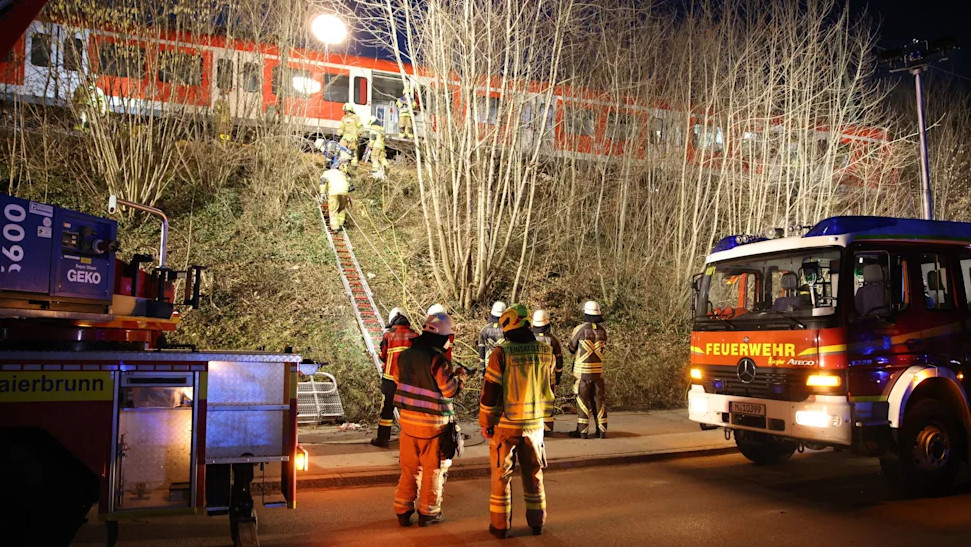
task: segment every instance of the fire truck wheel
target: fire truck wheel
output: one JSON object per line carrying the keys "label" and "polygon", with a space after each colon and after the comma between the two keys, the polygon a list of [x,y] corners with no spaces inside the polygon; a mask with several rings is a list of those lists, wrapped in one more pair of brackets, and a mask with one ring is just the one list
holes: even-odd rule
{"label": "fire truck wheel", "polygon": [[881,468],[888,479],[909,494],[919,496],[938,496],[948,493],[959,470],[963,447],[959,426],[941,403],[934,399],[922,399],[906,411],[903,428],[899,429],[896,457],[881,458]]}
{"label": "fire truck wheel", "polygon": [[738,449],[746,458],[758,465],[769,465],[782,463],[789,459],[798,447],[796,443],[772,435],[744,430],[735,430],[735,438]]}

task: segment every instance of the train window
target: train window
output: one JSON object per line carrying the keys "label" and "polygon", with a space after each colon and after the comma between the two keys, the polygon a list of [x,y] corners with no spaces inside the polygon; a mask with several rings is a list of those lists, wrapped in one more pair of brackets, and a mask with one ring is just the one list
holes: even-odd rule
{"label": "train window", "polygon": [[145,51],[141,48],[110,43],[100,43],[98,49],[99,73],[111,76],[142,78],[145,73],[144,65]]}
{"label": "train window", "polygon": [[350,79],[348,75],[330,74],[324,74],[323,79],[324,84],[323,95],[325,101],[343,103],[349,102],[349,89]]}
{"label": "train window", "polygon": [[32,65],[47,67],[51,65],[51,35],[42,33],[36,33],[31,36],[31,49],[30,60]]}
{"label": "train window", "polygon": [[395,75],[383,76],[375,74],[372,79],[372,97],[375,102],[386,103],[394,103],[396,100],[404,95],[403,86],[400,76]]}
{"label": "train window", "polygon": [[222,91],[230,91],[234,88],[233,69],[233,61],[230,59],[217,59],[217,73],[216,78],[217,88]]}
{"label": "train window", "polygon": [[693,125],[693,132],[691,138],[691,144],[692,148],[718,152],[722,150],[724,146],[724,136],[721,127],[709,127],[698,124]]}
{"label": "train window", "polygon": [[251,93],[259,91],[261,85],[260,68],[258,63],[251,62],[243,63],[241,74],[241,79],[240,84],[244,91]]}
{"label": "train window", "polygon": [[496,97],[480,97],[476,99],[476,110],[475,115],[477,123],[486,123],[491,125],[495,125],[499,116],[500,104],[500,99]]}
{"label": "train window", "polygon": [[565,118],[566,122],[565,126],[567,134],[589,136],[595,133],[596,120],[595,115],[591,110],[583,108],[569,107],[565,110]]}
{"label": "train window", "polygon": [[69,38],[65,40],[62,60],[62,64],[65,70],[72,71],[78,71],[83,69],[83,56],[84,44],[82,40],[78,38]]}
{"label": "train window", "polygon": [[607,138],[615,140],[629,140],[635,137],[637,133],[637,125],[636,120],[631,114],[612,112],[608,115],[607,122],[607,129],[606,134]]}
{"label": "train window", "polygon": [[367,97],[368,93],[368,82],[366,77],[354,77],[354,103],[360,105],[367,105],[368,101]]}
{"label": "train window", "polygon": [[665,133],[664,120],[659,117],[653,117],[650,126],[650,137],[652,144],[659,145],[663,142]]}
{"label": "train window", "polygon": [[202,84],[202,57],[198,55],[168,51],[159,53],[157,77],[160,82],[181,85],[196,86]]}

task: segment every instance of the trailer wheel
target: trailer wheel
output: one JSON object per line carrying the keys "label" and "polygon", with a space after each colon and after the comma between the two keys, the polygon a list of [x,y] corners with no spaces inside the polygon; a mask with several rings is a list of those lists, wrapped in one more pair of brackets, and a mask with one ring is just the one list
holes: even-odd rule
{"label": "trailer wheel", "polygon": [[796,443],[768,434],[743,430],[734,430],[735,438],[738,449],[746,458],[758,465],[769,465],[782,463],[790,458],[797,448]]}
{"label": "trailer wheel", "polygon": [[880,459],[882,471],[889,480],[909,495],[924,496],[939,496],[948,492],[959,470],[963,446],[958,425],[942,404],[934,399],[923,399],[905,412],[904,426],[899,430],[896,455]]}

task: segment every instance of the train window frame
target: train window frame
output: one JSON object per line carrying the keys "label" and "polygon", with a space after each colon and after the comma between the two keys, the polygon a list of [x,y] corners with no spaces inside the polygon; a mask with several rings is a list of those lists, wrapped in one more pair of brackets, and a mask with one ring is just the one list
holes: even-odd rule
{"label": "train window frame", "polygon": [[219,58],[216,63],[216,86],[219,91],[228,92],[232,91],[235,87],[234,61],[232,59],[224,58]]}
{"label": "train window frame", "polygon": [[613,141],[630,141],[636,138],[638,130],[638,126],[636,116],[629,112],[622,112],[612,111],[607,114],[605,137]]}
{"label": "train window frame", "polygon": [[64,46],[62,54],[61,65],[67,71],[76,72],[84,70],[84,53],[85,45],[83,39],[72,36],[67,36],[64,41]]}
{"label": "train window frame", "polygon": [[251,61],[249,62],[244,62],[241,67],[239,84],[243,91],[249,93],[254,93],[259,92],[262,86],[262,71],[260,63]]}
{"label": "train window frame", "polygon": [[350,89],[351,79],[349,74],[331,73],[324,73],[322,76],[322,94],[323,100],[327,102],[342,103],[350,102]]}
{"label": "train window frame", "polygon": [[[192,87],[202,85],[203,63],[203,57],[198,54],[172,50],[158,51],[157,59],[156,76],[158,82],[174,85]],[[179,60],[173,64],[172,60]],[[190,61],[198,61],[196,63]]]}
{"label": "train window frame", "polygon": [[[146,65],[145,48],[136,45],[122,44],[111,42],[103,42],[98,45],[98,74],[114,77],[134,79],[144,79],[147,73]],[[118,54],[123,51],[125,52],[124,58],[120,58]],[[112,60],[106,60],[110,51]],[[132,75],[139,71],[140,74]],[[120,59],[125,62],[119,63]]]}
{"label": "train window frame", "polygon": [[353,79],[353,95],[354,103],[358,105],[368,105],[368,78],[361,76],[355,76]]}
{"label": "train window frame", "polygon": [[475,102],[475,121],[480,124],[495,125],[499,124],[499,113],[502,105],[502,101],[500,97],[487,96],[477,96]]}
{"label": "train window frame", "polygon": [[578,106],[567,106],[564,110],[564,115],[565,119],[564,130],[567,134],[580,137],[587,137],[592,136],[596,133],[597,118],[596,114],[591,108]]}
{"label": "train window frame", "polygon": [[51,34],[43,32],[36,32],[31,35],[30,61],[31,65],[39,67],[50,67],[52,63],[53,49],[52,51],[53,39]]}
{"label": "train window frame", "polygon": [[695,150],[701,150],[709,152],[721,152],[725,149],[724,132],[720,126],[710,126],[697,123],[693,125],[690,141],[691,148]]}

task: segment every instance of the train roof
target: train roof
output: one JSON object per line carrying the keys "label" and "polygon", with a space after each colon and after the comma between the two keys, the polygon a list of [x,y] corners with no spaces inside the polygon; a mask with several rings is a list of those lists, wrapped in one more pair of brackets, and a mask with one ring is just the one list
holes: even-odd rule
{"label": "train roof", "polygon": [[966,246],[971,244],[971,223],[872,216],[837,216],[820,221],[802,236],[773,239],[745,234],[733,235],[722,238],[715,246],[706,262],[715,262],[727,259],[805,248],[832,246],[844,247],[855,241],[890,241],[952,244]]}

